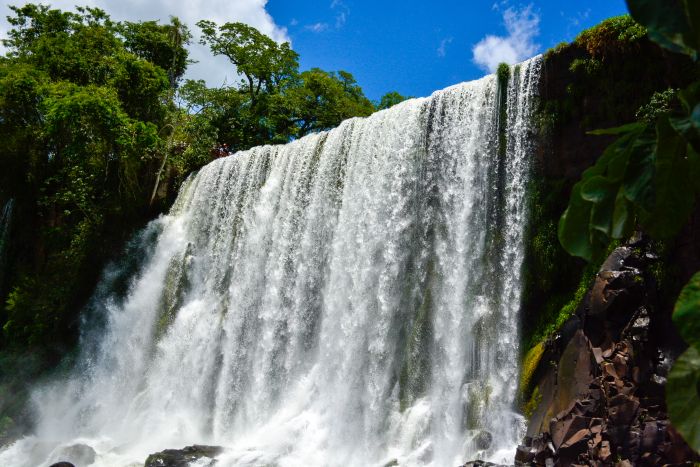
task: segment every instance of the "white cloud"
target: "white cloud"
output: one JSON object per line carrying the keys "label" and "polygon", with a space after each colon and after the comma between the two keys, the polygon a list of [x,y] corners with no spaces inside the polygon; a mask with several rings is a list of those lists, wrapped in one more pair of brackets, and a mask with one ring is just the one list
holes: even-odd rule
{"label": "white cloud", "polygon": [[330,7],[334,10],[338,10],[335,19],[336,19],[335,26],[338,29],[342,28],[345,24],[350,13],[349,7],[341,0],[332,0]]}
{"label": "white cloud", "polygon": [[454,38],[450,37],[442,40],[437,50],[437,55],[442,58],[446,56],[446,49],[449,44],[452,43],[453,39]]}
{"label": "white cloud", "polygon": [[320,33],[326,31],[329,27],[328,23],[323,23],[319,22],[319,23],[312,24],[305,26],[305,29],[316,33]]}
{"label": "white cloud", "polygon": [[[286,28],[277,25],[266,9],[267,0],[143,0],[50,0],[51,7],[67,10],[73,10],[75,4],[98,7],[106,11],[114,20],[159,20],[167,23],[171,15],[176,16],[188,26],[195,37],[190,46],[190,57],[199,63],[190,65],[186,78],[203,79],[211,86],[219,86],[225,82],[230,84],[237,81],[235,70],[225,57],[213,57],[207,47],[198,44],[199,30],[194,24],[201,19],[209,19],[221,24],[227,22],[241,22],[251,25],[278,42],[290,41]],[[9,26],[4,18],[11,12],[6,5],[0,13],[0,37],[6,37]],[[28,2],[19,0],[11,3],[20,6]]]}
{"label": "white cloud", "polygon": [[508,36],[500,36],[488,35],[473,47],[473,62],[486,71],[495,72],[500,63],[514,64],[531,57],[538,51],[539,46],[534,40],[539,34],[540,16],[533,11],[532,5],[520,10],[509,8],[503,12],[504,23]]}
{"label": "white cloud", "polygon": [[343,27],[347,20],[347,13],[345,12],[340,12],[336,17],[336,29],[337,27],[339,29]]}

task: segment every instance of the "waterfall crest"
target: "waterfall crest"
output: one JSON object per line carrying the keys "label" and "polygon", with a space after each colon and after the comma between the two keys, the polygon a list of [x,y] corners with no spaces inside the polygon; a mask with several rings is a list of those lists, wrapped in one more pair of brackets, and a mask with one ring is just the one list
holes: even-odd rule
{"label": "waterfall crest", "polygon": [[[86,319],[80,363],[72,376],[34,391],[37,432],[0,453],[1,465],[34,466],[58,459],[64,447],[82,442],[96,450],[95,466],[140,465],[149,453],[199,443],[225,446],[217,466],[381,466],[395,460],[400,466],[447,466],[478,458],[502,461],[512,455],[524,423],[513,409],[518,371],[518,314],[522,284],[527,183],[532,152],[531,116],[541,63],[539,57],[513,68],[507,91],[507,121],[502,121],[497,78],[492,76],[439,91],[429,98],[411,100],[365,119],[351,119],[330,132],[312,135],[286,145],[258,147],[211,163],[186,181],[170,214],[155,221],[134,241],[130,268],[124,293],[114,293],[112,284],[126,276],[122,269],[109,270],[91,306],[101,321]],[[505,127],[507,147],[499,152],[499,130]]]}

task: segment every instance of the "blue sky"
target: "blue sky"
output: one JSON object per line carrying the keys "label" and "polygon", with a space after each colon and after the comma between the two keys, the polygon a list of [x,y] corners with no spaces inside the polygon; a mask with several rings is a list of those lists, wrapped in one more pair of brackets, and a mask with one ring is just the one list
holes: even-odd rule
{"label": "blue sky", "polygon": [[[328,70],[344,69],[353,73],[370,98],[377,99],[386,91],[395,90],[405,95],[424,96],[444,87],[483,76],[486,71],[474,62],[473,47],[490,35],[501,38],[483,51],[494,56],[508,56],[509,46],[514,45],[522,52],[541,52],[563,41],[570,41],[582,30],[610,17],[627,12],[624,0],[591,0],[584,2],[537,0],[527,3],[483,1],[438,0],[430,2],[411,0],[394,1],[368,0],[316,0],[306,1],[270,0],[267,9],[277,24],[286,27],[294,48],[301,56],[302,68],[318,67]],[[510,18],[511,40],[503,16]]]}
{"label": "blue sky", "polygon": [[[240,21],[252,25],[279,42],[289,41],[301,57],[302,69],[317,67],[330,71],[345,70],[353,73],[369,98],[377,100],[387,91],[397,91],[405,95],[424,96],[450,85],[480,77],[501,61],[521,61],[564,41],[570,41],[582,30],[609,17],[626,13],[625,0],[591,0],[583,2],[532,0],[521,3],[511,0],[434,0],[429,2],[414,0],[87,0],[52,0],[51,6],[70,10],[77,4],[101,7],[117,20],[168,20],[170,15],[178,16],[197,35],[196,21],[208,18],[219,23]],[[187,78],[205,79],[211,87],[235,81],[235,70],[224,57],[212,57],[206,47],[197,44],[196,37],[190,48],[192,57],[198,62],[190,67]],[[0,16],[0,37],[5,37],[8,27],[3,18],[10,12],[6,2]],[[27,0],[10,0],[8,4],[21,5]]]}

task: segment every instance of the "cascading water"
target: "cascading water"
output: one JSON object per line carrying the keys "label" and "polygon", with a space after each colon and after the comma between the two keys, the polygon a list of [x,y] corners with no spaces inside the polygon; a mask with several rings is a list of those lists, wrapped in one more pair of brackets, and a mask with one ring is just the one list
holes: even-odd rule
{"label": "cascading water", "polygon": [[508,88],[500,90],[495,76],[445,89],[429,98],[409,101],[365,119],[350,119],[331,132],[315,134],[284,146],[260,147],[212,162],[185,183],[172,212],[149,225],[131,254],[143,262],[130,277],[124,295],[111,290],[120,273],[108,272],[93,306],[103,321],[100,331],[84,332],[81,362],[73,376],[35,391],[36,433],[0,452],[2,466],[36,466],[59,459],[70,444],[87,444],[96,450],[96,466],[141,465],[149,453],[199,443],[225,446],[217,466],[381,466],[393,461],[403,466],[453,466],[476,457],[508,462],[522,433],[522,418],[513,412],[518,366],[518,321],[524,229],[527,219],[525,196],[531,152],[530,116],[539,78],[540,58],[513,68]]}

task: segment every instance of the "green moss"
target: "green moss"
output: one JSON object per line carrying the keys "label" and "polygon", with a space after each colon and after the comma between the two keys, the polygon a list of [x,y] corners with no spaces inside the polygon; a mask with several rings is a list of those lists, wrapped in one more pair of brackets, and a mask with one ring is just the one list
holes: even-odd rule
{"label": "green moss", "polygon": [[511,76],[511,71],[510,66],[506,63],[502,63],[498,66],[497,73],[498,80],[500,86],[507,86],[508,83]]}
{"label": "green moss", "polygon": [[525,356],[522,366],[519,387],[520,396],[526,396],[530,391],[534,374],[544,354],[545,348],[544,342],[540,342],[530,349]]}
{"label": "green moss", "polygon": [[523,413],[527,419],[530,419],[539,405],[542,401],[543,397],[539,389],[539,387],[535,387],[527,403],[523,407]]}
{"label": "green moss", "polygon": [[544,60],[547,61],[553,57],[554,56],[562,52],[568,48],[569,46],[570,48],[570,43],[566,42],[561,42],[554,47],[546,51],[544,55]]}
{"label": "green moss", "polygon": [[600,60],[592,59],[593,58],[585,59],[580,59],[580,58],[572,61],[568,69],[574,74],[578,73],[582,73],[589,76],[593,76],[599,72],[603,66],[603,64]]}
{"label": "green moss", "polygon": [[507,98],[509,82],[511,78],[511,71],[510,66],[505,63],[501,63],[498,68],[497,75],[498,79],[499,99],[499,157],[501,161],[505,159],[507,151],[507,136],[508,96]]}

